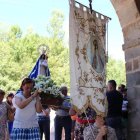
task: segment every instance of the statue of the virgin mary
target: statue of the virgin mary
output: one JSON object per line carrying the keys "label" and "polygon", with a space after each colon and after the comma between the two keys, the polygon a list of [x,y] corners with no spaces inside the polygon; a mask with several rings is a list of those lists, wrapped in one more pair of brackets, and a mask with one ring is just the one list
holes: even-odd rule
{"label": "statue of the virgin mary", "polygon": [[41,54],[36,63],[34,67],[29,75],[29,79],[30,78],[34,79],[38,77],[36,76],[43,75],[47,77],[50,76],[50,73],[48,65],[48,57],[46,53],[45,55],[46,52],[47,51],[43,49],[45,48],[41,48],[43,46],[40,46],[39,50],[40,49],[39,52],[40,50]]}

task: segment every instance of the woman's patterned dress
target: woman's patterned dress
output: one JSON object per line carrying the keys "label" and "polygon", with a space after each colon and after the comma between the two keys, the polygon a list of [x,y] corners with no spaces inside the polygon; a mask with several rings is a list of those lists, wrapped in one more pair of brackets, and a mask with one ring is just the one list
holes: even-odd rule
{"label": "woman's patterned dress", "polygon": [[7,123],[7,108],[6,103],[2,102],[0,105],[0,140],[5,140],[6,135]]}
{"label": "woman's patterned dress", "polygon": [[[75,137],[75,140],[84,140],[83,133],[84,128],[88,126],[90,124],[87,123],[80,123],[77,121],[76,121],[74,133]],[[88,117],[88,120],[94,120],[96,115],[95,111],[93,109],[89,108],[87,108],[85,112],[86,112],[86,116],[85,113],[80,114],[82,115],[77,115],[80,120],[87,120]],[[93,123],[89,123],[91,124]]]}

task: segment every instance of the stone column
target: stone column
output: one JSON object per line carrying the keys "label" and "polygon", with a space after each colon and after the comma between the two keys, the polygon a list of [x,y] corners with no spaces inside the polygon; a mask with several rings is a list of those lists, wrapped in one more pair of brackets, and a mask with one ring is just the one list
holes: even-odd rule
{"label": "stone column", "polygon": [[111,0],[112,3],[115,9],[119,19],[121,25],[124,38],[124,42],[123,49],[125,53],[126,71],[126,75],[128,92],[129,110],[128,129],[128,140],[140,140],[140,14],[137,6],[136,5],[135,0]]}

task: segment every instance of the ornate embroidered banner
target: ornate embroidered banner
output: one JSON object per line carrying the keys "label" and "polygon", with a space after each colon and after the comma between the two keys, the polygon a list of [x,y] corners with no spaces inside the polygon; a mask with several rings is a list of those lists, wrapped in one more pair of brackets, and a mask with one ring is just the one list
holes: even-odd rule
{"label": "ornate embroidered banner", "polygon": [[93,11],[91,15],[89,8],[73,0],[70,0],[70,17],[69,26],[70,38],[69,42],[70,46],[70,69],[71,81],[70,90],[72,101],[72,103],[77,111],[83,112],[88,106],[92,107],[98,114],[104,115],[105,111],[105,97],[104,95],[106,87],[106,80],[105,76],[106,62],[106,26],[109,19],[105,16],[101,14],[94,11]]}

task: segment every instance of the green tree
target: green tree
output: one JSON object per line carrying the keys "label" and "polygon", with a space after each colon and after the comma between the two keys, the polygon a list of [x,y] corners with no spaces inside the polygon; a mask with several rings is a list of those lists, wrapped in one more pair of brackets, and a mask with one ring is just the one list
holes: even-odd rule
{"label": "green tree", "polygon": [[121,84],[126,84],[126,78],[125,63],[121,60],[116,60],[110,57],[109,56],[109,60],[107,64],[107,81],[112,79],[116,81],[118,85]]}
{"label": "green tree", "polygon": [[63,40],[64,38],[64,30],[62,29],[64,21],[64,14],[60,11],[56,10],[52,12],[51,17],[49,21],[50,21],[48,25],[47,26],[47,31],[49,36],[54,39],[58,39]]}
{"label": "green tree", "polygon": [[[21,80],[28,75],[34,66],[39,56],[37,49],[39,45],[44,44],[49,46],[49,52],[47,52],[48,57],[48,62],[51,73],[52,78],[58,85],[65,84],[69,87],[70,85],[69,59],[69,48],[65,46],[64,39],[64,32],[63,28],[64,18],[64,14],[58,11],[53,11],[50,20],[49,24],[47,26],[47,36],[42,36],[38,34],[31,31],[23,34],[21,29],[18,25],[11,26],[9,30],[5,30],[8,28],[3,28],[0,23],[0,56],[1,60],[0,67],[0,88],[1,88],[6,91],[12,90],[17,90],[20,86]],[[118,84],[122,83],[126,83],[124,62],[117,60],[112,59],[114,58],[109,58],[109,61],[107,65],[107,80],[114,79],[116,80]]]}
{"label": "green tree", "polygon": [[20,38],[22,36],[22,32],[19,26],[17,25],[13,25],[12,27],[11,25],[10,32],[9,36],[10,34],[10,38],[14,37],[15,38]]}
{"label": "green tree", "polygon": [[1,88],[6,91],[12,90],[16,90],[19,88],[22,78],[28,76],[28,75],[34,66],[39,56],[37,49],[39,45],[44,44],[48,45],[50,50],[48,54],[49,58],[49,66],[51,71],[52,79],[60,86],[63,82],[64,83],[69,86],[69,67],[68,48],[66,47],[65,46],[63,42],[64,38],[64,32],[62,28],[63,27],[64,17],[62,13],[55,10],[52,14],[49,25],[47,26],[47,30],[48,36],[41,36],[37,34],[32,32],[32,31],[22,34],[22,31],[19,26],[15,25],[11,26],[10,29],[5,31],[5,29],[1,28],[0,29],[2,30],[0,36],[0,55],[1,59],[0,68],[0,88]]}
{"label": "green tree", "polygon": [[52,78],[55,80],[58,85],[65,84],[69,87],[70,86],[70,82],[69,65],[69,50],[64,44],[64,33],[63,28],[64,16],[61,12],[57,11],[53,11],[52,14],[52,16],[50,20],[50,24],[47,27],[48,34],[49,38],[48,44],[50,49],[49,56],[49,62],[51,73]]}

